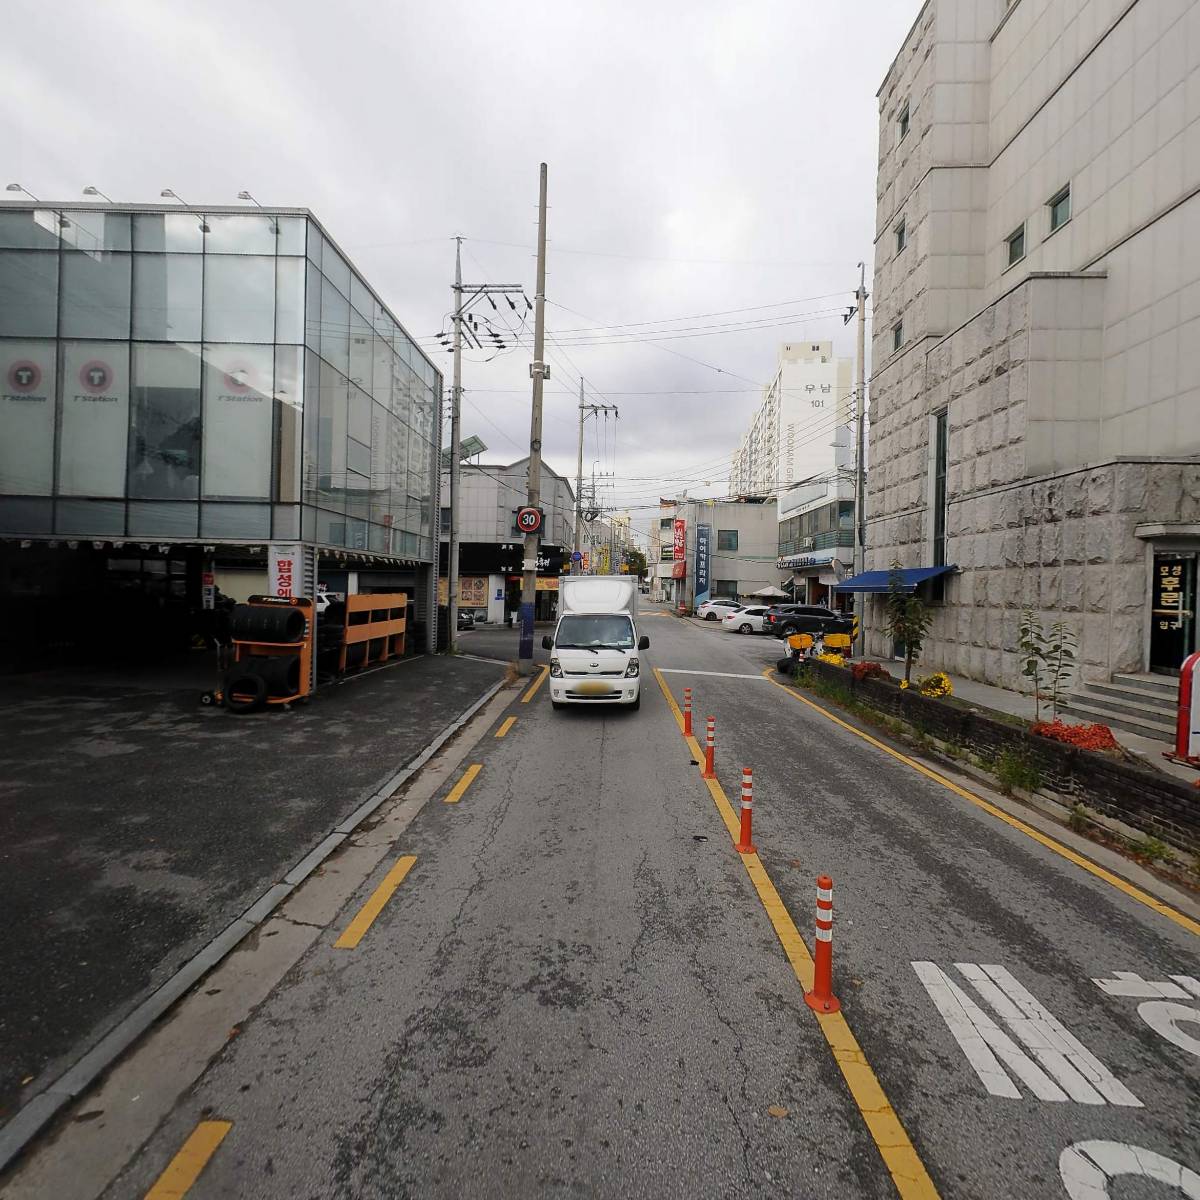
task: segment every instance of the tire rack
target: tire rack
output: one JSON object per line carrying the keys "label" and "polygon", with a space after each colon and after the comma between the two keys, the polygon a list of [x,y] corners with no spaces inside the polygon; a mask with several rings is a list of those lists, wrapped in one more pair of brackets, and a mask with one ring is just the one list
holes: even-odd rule
{"label": "tire rack", "polygon": [[345,673],[348,668],[348,650],[353,645],[366,644],[362,661],[354,664],[355,668],[401,656],[405,653],[407,593],[382,593],[377,594],[351,594],[346,597],[344,638],[339,655],[338,673]]}
{"label": "tire rack", "polygon": [[[234,666],[253,654],[267,656],[300,654],[299,690],[294,694],[276,697],[268,696],[264,702],[268,705],[285,705],[301,700],[310,694],[312,687],[312,668],[314,635],[313,602],[310,598],[296,597],[287,598],[263,596],[250,596],[247,602],[250,606],[273,607],[286,606],[301,609],[305,616],[305,628],[302,640],[288,643],[275,643],[233,639],[232,644]],[[218,692],[215,696],[219,702],[223,698]]]}

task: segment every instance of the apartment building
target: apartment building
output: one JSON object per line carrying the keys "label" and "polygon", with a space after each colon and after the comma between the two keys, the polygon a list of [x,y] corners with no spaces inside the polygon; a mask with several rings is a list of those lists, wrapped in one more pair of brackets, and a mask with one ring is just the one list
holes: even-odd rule
{"label": "apartment building", "polygon": [[[1200,544],[1200,123],[1200,3],[1163,0],[927,0],[880,87],[871,445],[866,579],[850,582],[855,590],[877,589],[894,559],[918,577],[945,573],[927,584],[935,621],[922,658],[931,665],[1004,686],[1019,687],[1018,625],[1025,606],[1077,633],[1082,677],[1097,682],[1120,672],[1175,669],[1196,646],[1196,567]],[[867,651],[887,652],[882,596],[867,605]]]}

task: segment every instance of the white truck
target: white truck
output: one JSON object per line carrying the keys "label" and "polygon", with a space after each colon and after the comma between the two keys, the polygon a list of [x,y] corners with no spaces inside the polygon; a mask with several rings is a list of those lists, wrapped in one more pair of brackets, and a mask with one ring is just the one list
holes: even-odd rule
{"label": "white truck", "polygon": [[551,651],[549,686],[552,706],[557,709],[569,705],[620,705],[633,710],[640,708],[641,674],[639,651],[649,648],[649,637],[637,635],[637,582],[634,576],[619,575],[611,576],[568,576],[561,579],[559,616],[554,635],[543,637],[542,647]]}

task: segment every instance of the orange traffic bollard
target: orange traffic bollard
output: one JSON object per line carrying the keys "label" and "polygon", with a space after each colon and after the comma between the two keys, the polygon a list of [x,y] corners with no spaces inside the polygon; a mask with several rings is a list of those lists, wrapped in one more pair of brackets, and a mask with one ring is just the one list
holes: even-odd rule
{"label": "orange traffic bollard", "polygon": [[683,731],[685,737],[692,736],[693,731],[692,726],[692,692],[691,688],[684,688],[684,695],[683,717],[684,723]]}
{"label": "orange traffic bollard", "polygon": [[830,1013],[839,1011],[840,1003],[832,993],[832,931],[833,923],[832,878],[823,874],[817,880],[816,938],[814,960],[814,983],[812,991],[805,994],[805,1002],[817,1012]]}
{"label": "orange traffic bollard", "polygon": [[739,853],[745,854],[756,853],[757,849],[752,840],[752,771],[751,767],[744,767],[742,775],[742,786],[740,824],[740,839],[736,847]]}
{"label": "orange traffic bollard", "polygon": [[715,717],[709,716],[706,720],[706,736],[705,759],[702,777],[709,779],[715,778],[714,760],[715,740]]}

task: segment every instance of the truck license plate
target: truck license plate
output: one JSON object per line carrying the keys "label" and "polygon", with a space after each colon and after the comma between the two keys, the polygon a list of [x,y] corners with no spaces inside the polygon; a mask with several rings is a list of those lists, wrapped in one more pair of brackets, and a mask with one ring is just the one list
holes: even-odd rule
{"label": "truck license plate", "polygon": [[585,682],[578,685],[576,690],[583,695],[599,695],[608,694],[611,690],[609,684],[598,682]]}

